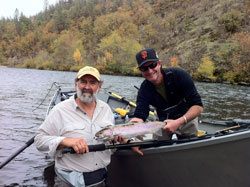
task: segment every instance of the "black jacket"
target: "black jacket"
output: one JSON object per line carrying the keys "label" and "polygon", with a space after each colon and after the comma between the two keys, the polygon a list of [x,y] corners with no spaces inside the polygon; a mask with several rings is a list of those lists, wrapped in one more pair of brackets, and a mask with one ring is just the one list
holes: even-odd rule
{"label": "black jacket", "polygon": [[154,85],[150,82],[148,80],[144,80],[141,85],[140,89],[139,89],[136,102],[137,106],[135,111],[134,116],[142,119],[145,121],[148,116],[149,112],[149,104],[155,107],[157,111],[158,118],[162,121],[166,119],[166,118],[171,119],[176,119],[185,114],[191,106],[196,105],[203,106],[200,95],[197,91],[193,81],[191,77],[187,72],[180,68],[170,68],[164,69],[163,67],[162,72],[163,72],[166,91],[167,97],[167,103],[164,99],[156,90]]}

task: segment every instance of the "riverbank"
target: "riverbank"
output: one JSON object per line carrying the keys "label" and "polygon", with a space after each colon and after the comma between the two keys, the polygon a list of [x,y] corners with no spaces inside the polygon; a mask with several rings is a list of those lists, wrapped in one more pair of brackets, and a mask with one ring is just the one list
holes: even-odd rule
{"label": "riverbank", "polygon": [[[235,85],[246,86],[250,86],[250,83],[244,82],[236,82],[224,81],[220,79],[215,77],[215,79],[207,79],[209,78],[204,79],[200,79],[193,76],[192,75],[193,80],[197,82],[206,83],[215,83],[228,84]],[[114,72],[110,72],[106,71],[103,69],[99,67],[95,67],[100,71],[100,73],[104,75],[121,76],[141,77],[142,77],[141,72],[136,68],[132,70],[134,71],[129,72],[128,70],[126,73]],[[66,72],[77,72],[78,70],[79,69],[69,70],[61,70],[41,69],[39,68],[38,70],[59,71]],[[13,68],[30,69],[35,69],[37,68],[32,68],[14,67],[4,66],[0,66],[0,68]],[[135,70],[136,69],[138,70]]]}

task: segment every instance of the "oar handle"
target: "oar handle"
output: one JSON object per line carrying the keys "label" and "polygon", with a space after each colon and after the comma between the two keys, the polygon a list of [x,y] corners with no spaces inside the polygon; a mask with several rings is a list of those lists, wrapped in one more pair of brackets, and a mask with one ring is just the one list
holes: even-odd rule
{"label": "oar handle", "polygon": [[[88,148],[89,148],[89,152],[102,151],[104,151],[106,148],[105,144],[97,144],[95,145],[89,145]],[[72,154],[76,153],[74,149],[72,147],[69,147],[62,149],[62,152],[63,154],[67,153],[71,153]]]}
{"label": "oar handle", "polygon": [[[114,144],[109,145],[101,144],[92,145],[88,145],[89,149],[89,152],[102,151],[106,150],[107,149],[128,149],[132,147],[140,146],[140,148],[146,148],[155,147],[163,145],[170,145],[176,142],[172,140],[164,140],[163,142],[154,140],[152,141],[138,142],[134,142],[127,144]],[[66,147],[68,148],[63,148],[62,151],[63,154],[69,153],[74,154],[76,153],[72,147]]]}
{"label": "oar handle", "polygon": [[76,153],[74,149],[71,147],[66,147],[68,148],[63,148],[62,150],[62,154],[71,153],[72,154]]}

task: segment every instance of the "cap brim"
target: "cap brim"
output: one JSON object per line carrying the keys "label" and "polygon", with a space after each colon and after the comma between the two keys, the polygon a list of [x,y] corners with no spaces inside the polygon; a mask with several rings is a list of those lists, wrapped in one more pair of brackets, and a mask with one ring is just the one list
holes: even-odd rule
{"label": "cap brim", "polygon": [[94,77],[99,81],[100,81],[100,78],[96,75],[89,73],[85,73],[80,75],[77,77],[79,79],[84,76],[86,75],[90,75]]}
{"label": "cap brim", "polygon": [[144,61],[137,67],[140,67],[146,63],[148,62],[152,62],[159,61],[158,59],[148,59]]}

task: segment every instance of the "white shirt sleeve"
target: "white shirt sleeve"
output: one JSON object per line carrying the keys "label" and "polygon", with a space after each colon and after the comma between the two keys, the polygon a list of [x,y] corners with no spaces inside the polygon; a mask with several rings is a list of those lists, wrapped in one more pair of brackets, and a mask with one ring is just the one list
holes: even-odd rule
{"label": "white shirt sleeve", "polygon": [[38,150],[42,152],[46,153],[51,157],[55,157],[56,151],[60,143],[65,137],[60,136],[59,133],[60,128],[58,123],[60,116],[56,110],[54,111],[52,110],[50,114],[39,128],[37,132],[36,133],[35,140],[35,144]]}

